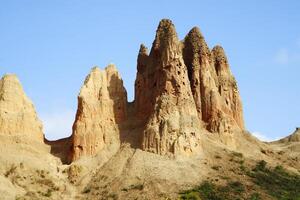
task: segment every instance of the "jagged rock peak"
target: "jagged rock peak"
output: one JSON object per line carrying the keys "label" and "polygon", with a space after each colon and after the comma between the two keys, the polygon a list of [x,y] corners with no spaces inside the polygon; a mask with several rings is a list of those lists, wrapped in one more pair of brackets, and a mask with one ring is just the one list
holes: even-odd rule
{"label": "jagged rock peak", "polygon": [[168,65],[169,60],[175,59],[181,56],[181,44],[178,39],[174,24],[173,24],[171,20],[167,19],[164,19],[160,21],[160,22],[157,29],[155,39],[153,43],[152,48],[150,54],[150,56],[154,57],[157,59],[162,61],[162,65]]}
{"label": "jagged rock peak", "polygon": [[140,45],[139,55],[148,55],[148,48],[143,44]]}
{"label": "jagged rock peak", "polygon": [[0,134],[15,136],[19,135],[28,137],[32,140],[37,140],[43,143],[44,136],[42,130],[42,123],[38,118],[34,107],[30,99],[26,95],[20,82],[16,75],[12,74],[5,74],[0,81]]}
{"label": "jagged rock peak", "polygon": [[127,94],[123,84],[123,82],[116,68],[112,63],[102,70],[95,66],[85,80],[84,84],[81,89],[78,98],[78,108],[75,121],[73,126],[72,141],[72,146],[69,161],[73,161],[83,156],[91,156],[97,154],[103,149],[111,145],[116,146],[120,145],[119,136],[119,125],[127,118]]}
{"label": "jagged rock peak", "polygon": [[223,69],[216,68],[217,74],[219,71],[220,70],[229,70],[229,66],[228,62],[227,57],[224,50],[222,46],[218,45],[217,45],[212,49],[211,53],[212,51],[213,58],[216,66],[221,67],[222,66],[227,68]]}
{"label": "jagged rock peak", "polygon": [[137,68],[138,72],[142,72],[141,73],[145,71],[146,69],[146,64],[148,57],[148,48],[143,44],[140,45],[140,46],[137,62]]}
{"label": "jagged rock peak", "polygon": [[170,40],[175,39],[179,39],[177,38],[177,34],[175,28],[175,27],[172,21],[168,19],[162,19],[160,22],[156,31],[156,35],[154,43],[157,43],[155,42],[162,44],[167,41]]}
{"label": "jagged rock peak", "polygon": [[187,47],[185,48],[191,48],[192,53],[198,53],[202,55],[208,55],[209,57],[210,51],[206,42],[199,28],[197,27],[193,27],[187,35],[184,40],[185,47],[186,45]]}

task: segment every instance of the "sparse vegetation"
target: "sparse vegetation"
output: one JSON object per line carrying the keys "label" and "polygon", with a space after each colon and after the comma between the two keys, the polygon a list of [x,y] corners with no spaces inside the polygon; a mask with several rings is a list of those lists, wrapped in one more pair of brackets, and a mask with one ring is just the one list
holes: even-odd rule
{"label": "sparse vegetation", "polygon": [[122,191],[127,192],[130,190],[143,190],[144,188],[144,184],[134,184],[136,185],[131,185],[127,188],[123,188]]}
{"label": "sparse vegetation", "polygon": [[232,152],[232,156],[234,157],[243,158],[243,154],[239,152]]}
{"label": "sparse vegetation", "polygon": [[91,192],[91,191],[90,187],[85,187],[82,193],[86,194]]}
{"label": "sparse vegetation", "polygon": [[6,176],[4,177],[8,177],[16,172],[17,168],[18,167],[14,164],[12,164],[9,168],[4,175]]}
{"label": "sparse vegetation", "polygon": [[250,177],[253,179],[254,183],[261,187],[263,189],[269,194],[279,200],[299,200],[300,198],[300,176],[296,174],[292,174],[284,169],[282,166],[277,166],[274,168],[269,168],[267,167],[267,163],[264,161],[259,161],[256,166],[252,171],[252,173],[249,173]]}
{"label": "sparse vegetation", "polygon": [[198,187],[194,189],[186,191],[182,193],[181,194],[180,199],[185,200],[200,200],[198,199],[205,200],[226,200],[239,199],[244,195],[245,189],[245,188],[243,184],[237,181],[232,182],[228,182],[226,186],[219,186],[213,183],[206,181]]}
{"label": "sparse vegetation", "polygon": [[47,197],[51,197],[52,193],[52,190],[50,189],[48,189],[46,193],[43,194],[43,196]]}
{"label": "sparse vegetation", "polygon": [[67,172],[69,181],[71,182],[69,183],[73,183],[73,184],[77,182],[78,178],[79,178],[81,173],[83,170],[82,166],[76,165],[71,165],[70,167],[64,170],[64,172]]}
{"label": "sparse vegetation", "polygon": [[221,167],[222,166],[218,166],[214,165],[216,166],[212,166],[212,170],[213,169],[217,171],[219,171]]}
{"label": "sparse vegetation", "polygon": [[230,178],[222,180],[226,180],[226,185],[218,185],[212,182],[207,181],[203,183],[199,186],[191,190],[185,191],[180,194],[180,199],[189,200],[230,200],[237,199],[258,200],[262,200],[261,194],[257,191],[255,191],[257,188],[261,192],[265,191],[264,195],[268,194],[278,200],[300,200],[300,176],[292,173],[286,170],[281,166],[279,165],[275,167],[268,167],[267,162],[263,160],[261,160],[251,169],[242,164],[240,165],[240,169],[243,175],[247,174],[251,181],[254,185],[254,189],[253,188],[247,191],[247,187],[243,183],[239,181],[232,181]]}

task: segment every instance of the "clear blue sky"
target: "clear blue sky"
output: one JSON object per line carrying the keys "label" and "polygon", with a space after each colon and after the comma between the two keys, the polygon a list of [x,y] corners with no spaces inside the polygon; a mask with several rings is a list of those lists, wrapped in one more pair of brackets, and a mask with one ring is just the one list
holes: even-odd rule
{"label": "clear blue sky", "polygon": [[70,135],[77,105],[77,95],[85,77],[91,68],[96,65],[103,68],[110,63],[116,64],[121,74],[128,92],[129,99],[132,100],[136,68],[136,60],[140,43],[145,43],[149,48],[154,38],[156,28],[160,19],[165,18],[172,19],[177,29],[178,35],[182,39],[193,26],[199,26],[210,48],[217,44],[221,44],[225,49],[233,72],[238,82],[243,102],[245,119],[248,130],[267,139],[274,139],[291,133],[296,126],[300,126],[300,80],[300,1],[259,0],[245,1],[232,0],[216,1],[167,1],[142,1],[132,0],[128,1],[56,0],[23,0],[0,0],[0,75],[7,73],[16,73],[20,79],[27,94],[33,101],[38,113],[44,124],[47,138],[54,139]]}

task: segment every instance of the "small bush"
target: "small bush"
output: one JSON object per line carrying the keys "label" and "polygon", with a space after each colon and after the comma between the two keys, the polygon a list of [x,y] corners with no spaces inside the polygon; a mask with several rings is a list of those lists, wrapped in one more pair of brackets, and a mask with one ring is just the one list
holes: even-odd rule
{"label": "small bush", "polygon": [[212,166],[212,170],[213,169],[217,171],[219,171],[221,167],[222,166]]}
{"label": "small bush", "polygon": [[225,186],[218,186],[210,182],[207,181],[203,183],[198,187],[181,193],[180,199],[185,199],[183,200],[190,199],[194,199],[199,200],[197,199],[210,200],[224,200],[241,199],[238,197],[241,197],[245,190],[244,185],[241,183],[236,181],[234,182],[230,182]]}
{"label": "small bush", "polygon": [[201,200],[201,199],[198,193],[196,192],[189,192],[191,193],[183,194],[182,195],[180,198],[180,199],[185,200]]}
{"label": "small bush", "polygon": [[6,176],[4,177],[7,177],[15,173],[17,169],[17,166],[14,164],[12,164],[9,169],[8,169],[4,175]]}
{"label": "small bush", "polygon": [[47,197],[51,197],[52,195],[52,190],[50,189],[48,189],[46,193],[43,194],[43,196]]}
{"label": "small bush", "polygon": [[243,158],[243,154],[239,152],[232,152],[232,154],[234,157]]}
{"label": "small bush", "polygon": [[266,161],[262,160],[257,163],[255,169],[254,167],[254,171],[264,171],[266,169],[267,163]]}
{"label": "small bush", "polygon": [[82,193],[86,194],[91,192],[91,189],[89,187],[85,187],[85,188]]}
{"label": "small bush", "polygon": [[258,162],[252,173],[250,177],[252,177],[254,182],[255,183],[263,189],[269,194],[277,199],[282,200],[299,200],[300,198],[300,176],[295,174],[292,174],[285,170],[282,166],[278,166],[274,168],[267,168],[266,165],[267,165],[265,161],[262,161]]}
{"label": "small bush", "polygon": [[250,198],[250,200],[262,200],[259,194],[260,193],[253,193]]}

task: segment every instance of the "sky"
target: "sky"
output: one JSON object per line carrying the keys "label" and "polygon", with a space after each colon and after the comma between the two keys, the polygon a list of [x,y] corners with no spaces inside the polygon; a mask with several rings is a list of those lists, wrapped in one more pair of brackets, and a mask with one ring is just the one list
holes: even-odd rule
{"label": "sky", "polygon": [[144,1],[132,0],[128,1],[102,0],[43,0],[0,0],[0,76],[9,73],[15,73],[19,78],[27,95],[31,98],[44,125],[44,132],[47,138],[51,140],[62,138],[70,135],[77,107],[77,96],[85,78],[92,67],[97,66],[103,68],[112,62],[116,65],[122,77],[128,93],[128,99],[132,102],[134,94],[134,82],[136,74],[136,63],[139,47],[142,42],[150,48],[153,41],[158,23],[163,18],[170,18],[175,25],[179,38],[183,39],[192,27],[199,26],[210,48],[218,44],[223,46],[227,55],[233,73],[237,80],[243,104],[245,123],[248,130],[261,139],[267,141],[276,139],[291,134],[300,123],[300,105],[299,101],[300,91],[300,1],[258,0],[241,1],[237,0],[183,1],[178,0]]}

